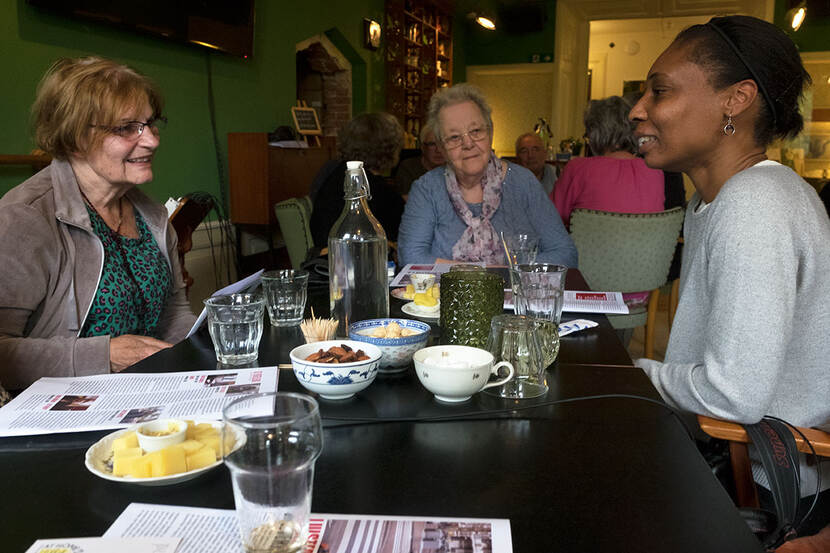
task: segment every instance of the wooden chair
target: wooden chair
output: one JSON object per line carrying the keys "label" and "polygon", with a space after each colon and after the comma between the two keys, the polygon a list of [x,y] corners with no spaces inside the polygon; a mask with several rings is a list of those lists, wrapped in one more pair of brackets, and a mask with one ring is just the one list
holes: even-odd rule
{"label": "wooden chair", "polygon": [[[702,430],[709,436],[728,441],[733,475],[736,491],[736,502],[738,507],[759,508],[757,491],[754,484],[747,445],[750,441],[745,429],[739,424],[721,420],[701,415],[697,415],[698,422]],[[822,457],[830,457],[830,433],[816,429],[799,427],[799,429],[810,442],[818,455]],[[811,450],[799,433],[792,431],[799,451],[810,454]]]}
{"label": "wooden chair", "polygon": [[185,268],[184,258],[186,253],[192,249],[192,234],[198,226],[204,219],[213,207],[213,201],[208,198],[196,200],[186,194],[180,201],[174,212],[170,215],[169,220],[178,236],[178,254],[187,293],[194,281]]}
{"label": "wooden chair", "polygon": [[647,307],[634,308],[628,315],[609,315],[608,319],[617,330],[646,325],[645,357],[654,358],[654,336],[655,320],[660,293],[659,288],[665,284],[676,246],[684,214],[681,207],[662,212],[637,214],[616,213],[582,209],[575,209],[571,216],[570,223],[571,234],[579,255],[579,268],[589,286],[595,290],[629,292],[651,291]]}
{"label": "wooden chair", "polygon": [[310,227],[310,220],[312,209],[312,203],[309,196],[304,196],[300,198],[290,198],[278,203],[274,207],[275,213],[288,254],[292,268],[297,270],[308,257],[309,253],[314,247],[314,243]]}

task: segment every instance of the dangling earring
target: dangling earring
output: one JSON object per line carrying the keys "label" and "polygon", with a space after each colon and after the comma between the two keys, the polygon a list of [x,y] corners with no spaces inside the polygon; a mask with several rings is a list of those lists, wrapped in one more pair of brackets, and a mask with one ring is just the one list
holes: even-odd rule
{"label": "dangling earring", "polygon": [[729,136],[734,135],[736,131],[734,124],[733,125],[731,114],[729,114],[728,119],[726,124],[723,128],[722,131],[724,135]]}

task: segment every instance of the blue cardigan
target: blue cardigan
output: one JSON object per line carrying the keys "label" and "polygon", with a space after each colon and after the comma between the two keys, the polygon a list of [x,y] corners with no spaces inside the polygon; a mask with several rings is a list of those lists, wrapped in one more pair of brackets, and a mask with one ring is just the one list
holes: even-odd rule
{"label": "blue cardigan", "polygon": [[[562,222],[556,207],[545,194],[534,175],[529,170],[508,161],[508,169],[503,185],[500,206],[491,219],[491,223],[497,232],[509,234],[527,234],[539,238],[540,244],[537,262],[561,264],[573,268],[577,267],[577,251]],[[401,264],[418,263],[433,263],[436,258],[452,259],[452,249],[467,227],[455,212],[446,189],[444,173],[446,167],[442,166],[429,171],[413,183],[401,221],[398,237],[398,256]],[[481,214],[481,203],[468,204],[474,217]]]}

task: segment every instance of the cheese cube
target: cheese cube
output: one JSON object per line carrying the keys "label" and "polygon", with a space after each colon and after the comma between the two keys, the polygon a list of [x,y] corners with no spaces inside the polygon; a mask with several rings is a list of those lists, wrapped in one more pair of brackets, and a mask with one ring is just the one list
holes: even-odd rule
{"label": "cheese cube", "polygon": [[203,445],[213,450],[215,454],[216,459],[222,458],[222,450],[220,438],[217,432],[217,435],[211,436],[200,436],[198,439]]}
{"label": "cheese cube", "polygon": [[174,445],[154,452],[147,455],[151,462],[152,477],[166,476],[186,472],[185,450],[178,445]]}
{"label": "cheese cube", "polygon": [[118,476],[124,476],[129,474],[134,471],[133,466],[135,461],[142,458],[142,452],[140,448],[126,448],[115,452],[113,460],[113,475]]}
{"label": "cheese cube", "polygon": [[135,432],[129,432],[114,440],[113,439],[112,446],[113,451],[116,451],[120,449],[138,447],[138,442],[137,437]]}
{"label": "cheese cube", "polygon": [[186,467],[188,471],[197,469],[212,465],[217,460],[214,451],[210,448],[204,447],[193,453],[186,456]]}
{"label": "cheese cube", "polygon": [[130,458],[126,459],[126,466],[129,470],[127,475],[138,478],[147,478],[153,476],[152,471],[152,463],[149,455],[144,455],[140,457]]}
{"label": "cheese cube", "polygon": [[203,448],[204,446],[202,443],[194,439],[188,439],[183,442],[177,445],[184,449],[186,455],[190,455]]}

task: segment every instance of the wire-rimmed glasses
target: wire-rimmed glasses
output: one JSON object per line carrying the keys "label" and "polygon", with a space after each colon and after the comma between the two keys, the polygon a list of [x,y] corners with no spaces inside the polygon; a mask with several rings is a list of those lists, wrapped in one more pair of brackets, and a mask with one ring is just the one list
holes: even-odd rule
{"label": "wire-rimmed glasses", "polygon": [[158,135],[160,130],[166,128],[168,120],[164,115],[151,119],[145,122],[137,121],[130,121],[118,126],[96,125],[91,126],[104,129],[111,133],[128,140],[137,140],[143,134],[145,127],[149,126],[154,134]]}
{"label": "wire-rimmed glasses", "polygon": [[474,142],[478,142],[486,139],[489,135],[489,129],[485,127],[479,127],[468,130],[466,133],[454,134],[443,139],[443,143],[447,149],[454,149],[460,147],[463,143],[465,135],[467,136]]}

